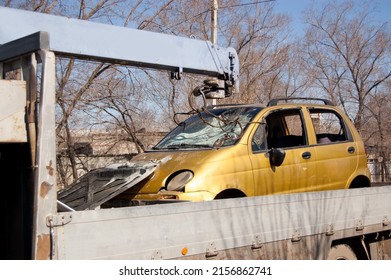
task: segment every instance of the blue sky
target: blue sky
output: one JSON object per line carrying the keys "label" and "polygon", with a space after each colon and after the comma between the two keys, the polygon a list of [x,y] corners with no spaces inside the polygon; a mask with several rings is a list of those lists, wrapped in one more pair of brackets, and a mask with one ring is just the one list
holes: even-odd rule
{"label": "blue sky", "polygon": [[[329,1],[327,0],[282,0],[275,0],[276,4],[275,6],[277,11],[282,12],[289,15],[292,19],[293,27],[297,33],[301,33],[303,28],[302,23],[302,13],[307,7],[311,5],[312,2],[319,3],[324,3]],[[384,22],[388,22],[388,27],[391,28],[391,0],[372,0],[377,6],[377,10],[373,16],[377,17],[380,21]],[[362,0],[355,0],[353,2],[362,3]],[[342,0],[339,2],[343,2]]]}

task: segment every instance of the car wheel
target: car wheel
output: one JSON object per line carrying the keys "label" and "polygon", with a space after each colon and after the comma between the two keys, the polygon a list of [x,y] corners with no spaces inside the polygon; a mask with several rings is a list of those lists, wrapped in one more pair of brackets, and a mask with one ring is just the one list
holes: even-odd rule
{"label": "car wheel", "polygon": [[329,252],[329,254],[327,258],[329,260],[357,260],[357,257],[351,247],[345,244],[338,244],[340,245],[336,245],[332,246]]}
{"label": "car wheel", "polygon": [[228,189],[230,190],[226,190],[218,194],[214,199],[223,199],[236,198],[245,197],[246,195],[242,192],[236,189]]}

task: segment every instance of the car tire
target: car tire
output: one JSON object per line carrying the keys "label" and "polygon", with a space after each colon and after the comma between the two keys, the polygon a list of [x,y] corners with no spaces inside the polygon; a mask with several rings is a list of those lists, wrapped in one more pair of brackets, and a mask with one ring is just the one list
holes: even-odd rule
{"label": "car tire", "polygon": [[345,244],[338,244],[340,245],[335,245],[330,248],[329,254],[327,258],[327,260],[356,260],[358,259],[356,255],[351,247]]}

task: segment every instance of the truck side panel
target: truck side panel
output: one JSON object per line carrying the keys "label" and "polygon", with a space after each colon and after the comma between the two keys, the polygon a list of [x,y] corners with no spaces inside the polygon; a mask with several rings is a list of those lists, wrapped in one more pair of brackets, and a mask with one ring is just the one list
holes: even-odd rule
{"label": "truck side panel", "polygon": [[55,246],[56,258],[63,259],[154,259],[193,258],[252,259],[256,258],[275,259],[326,259],[331,243],[340,239],[358,237],[376,232],[390,232],[391,226],[386,217],[391,217],[391,186],[386,187],[283,195],[221,200],[206,202],[173,204],[99,210],[78,212],[61,213],[55,218],[58,236]]}

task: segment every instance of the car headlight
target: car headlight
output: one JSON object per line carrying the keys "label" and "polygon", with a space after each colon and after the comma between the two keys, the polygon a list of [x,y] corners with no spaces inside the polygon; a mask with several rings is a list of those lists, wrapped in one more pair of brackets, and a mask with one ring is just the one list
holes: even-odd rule
{"label": "car headlight", "polygon": [[183,191],[186,183],[190,181],[193,177],[193,172],[192,172],[188,170],[184,170],[186,171],[182,171],[175,174],[170,178],[166,186],[168,191]]}

